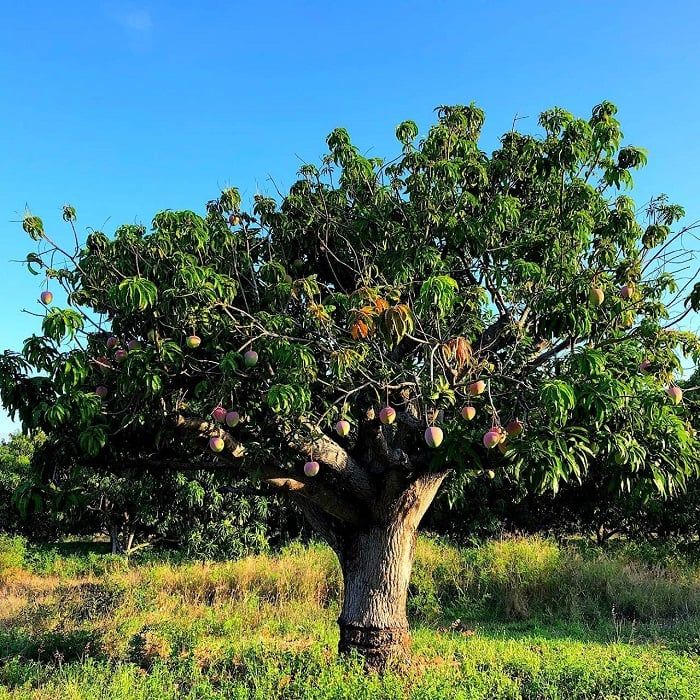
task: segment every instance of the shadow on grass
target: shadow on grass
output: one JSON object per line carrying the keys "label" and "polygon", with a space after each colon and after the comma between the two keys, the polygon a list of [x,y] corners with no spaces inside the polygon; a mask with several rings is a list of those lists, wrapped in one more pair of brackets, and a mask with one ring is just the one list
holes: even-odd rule
{"label": "shadow on grass", "polygon": [[60,542],[36,544],[32,545],[32,551],[35,556],[40,556],[43,552],[57,557],[86,556],[91,554],[102,555],[111,554],[111,547],[109,542],[105,541],[83,540],[77,540],[75,541],[64,541]]}

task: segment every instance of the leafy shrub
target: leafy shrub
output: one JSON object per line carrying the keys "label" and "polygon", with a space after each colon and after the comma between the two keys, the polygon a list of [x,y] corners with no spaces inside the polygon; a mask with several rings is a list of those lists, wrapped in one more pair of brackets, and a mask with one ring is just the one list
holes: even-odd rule
{"label": "leafy shrub", "polygon": [[22,567],[25,561],[26,551],[26,542],[22,537],[16,536],[9,536],[0,534],[0,574],[2,576],[3,570]]}

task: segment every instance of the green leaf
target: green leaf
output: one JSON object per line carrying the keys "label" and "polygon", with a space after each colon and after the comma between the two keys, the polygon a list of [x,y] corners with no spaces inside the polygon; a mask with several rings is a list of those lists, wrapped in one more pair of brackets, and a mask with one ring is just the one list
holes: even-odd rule
{"label": "green leaf", "polygon": [[47,313],[42,324],[42,329],[45,336],[57,342],[61,342],[64,338],[73,339],[78,331],[83,330],[84,322],[82,315],[78,312],[72,309],[53,309]]}
{"label": "green leaf", "polygon": [[106,445],[107,437],[104,429],[98,426],[91,426],[79,434],[79,443],[82,450],[89,456],[93,457],[97,456],[104,446]]}
{"label": "green leaf", "polygon": [[451,277],[447,275],[441,275],[428,278],[422,285],[417,300],[417,308],[421,314],[426,315],[434,312],[439,318],[444,318],[450,313],[457,299],[457,293],[459,289],[458,283]]}
{"label": "green leaf", "polygon": [[557,424],[562,426],[567,422],[570,410],[571,412],[576,404],[575,394],[573,388],[565,382],[561,380],[547,380],[543,384],[540,390],[540,396],[546,411],[553,418]]}
{"label": "green leaf", "polygon": [[141,277],[132,277],[124,279],[118,286],[119,296],[119,302],[134,311],[142,311],[155,304],[158,296],[157,286],[148,280]]}

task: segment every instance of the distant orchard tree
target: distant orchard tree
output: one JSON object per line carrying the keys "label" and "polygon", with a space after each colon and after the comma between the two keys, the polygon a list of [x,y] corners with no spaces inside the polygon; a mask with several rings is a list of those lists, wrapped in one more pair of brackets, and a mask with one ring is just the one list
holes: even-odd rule
{"label": "distant orchard tree", "polygon": [[[395,129],[402,153],[392,161],[363,157],[344,129],[332,131],[321,167],[303,165],[299,179],[280,201],[259,195],[247,212],[235,187],[208,203],[206,215],[165,210],[154,217],[151,229],[135,225],[119,226],[113,237],[91,230],[83,246],[62,246],[37,216],[27,213],[22,226],[40,247],[26,258],[31,272],[46,275],[47,289],[66,293],[68,304],[60,308],[46,295],[41,334],[28,339],[22,351],[2,358],[2,398],[26,425],[61,433],[95,461],[118,469],[136,463],[163,470],[227,464],[231,471],[288,493],[338,556],[344,579],[339,649],[360,651],[375,668],[404,653],[408,642],[406,599],[418,525],[444,481],[495,477],[517,481],[530,490],[554,489],[585,474],[594,459],[614,458],[621,487],[641,480],[668,494],[681,487],[700,464],[700,445],[690,429],[678,386],[681,353],[698,362],[700,341],[680,327],[689,280],[673,277],[689,263],[681,245],[686,229],[672,229],[685,212],[661,195],[641,211],[621,190],[632,185],[631,171],[646,163],[644,150],[624,145],[614,105],[605,102],[584,121],[557,107],[540,115],[541,137],[509,131],[491,156],[478,148],[484,113],[475,106],[440,106],[437,121],[420,142],[416,124],[406,120]],[[76,210],[66,205],[62,216],[75,231]]]}
{"label": "distant orchard tree", "polygon": [[19,433],[12,433],[7,439],[0,441],[0,532],[16,532],[20,530],[20,510],[16,501],[17,493],[25,483],[31,471],[31,462],[36,446],[41,445],[46,436],[40,434],[32,437],[23,435]]}
{"label": "distant orchard tree", "polygon": [[54,429],[48,440],[37,448],[23,478],[14,489],[12,501],[22,517],[22,531],[31,536],[39,536],[45,532],[51,536],[104,534],[109,537],[112,554],[127,554],[152,544],[178,547],[191,555],[214,557],[237,556],[264,551],[273,543],[285,542],[300,532],[300,519],[281,497],[271,497],[252,487],[242,479],[232,479],[226,468],[201,470],[184,468],[178,471],[149,468],[149,463],[139,464],[127,458],[120,466],[109,462],[102,464],[80,453],[79,443]]}

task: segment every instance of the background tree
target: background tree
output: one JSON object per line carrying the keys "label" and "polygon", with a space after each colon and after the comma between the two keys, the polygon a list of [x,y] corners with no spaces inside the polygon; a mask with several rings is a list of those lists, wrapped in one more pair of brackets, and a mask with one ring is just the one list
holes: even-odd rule
{"label": "background tree", "polygon": [[[698,445],[672,383],[680,367],[679,352],[698,360],[699,339],[676,325],[689,310],[675,308],[691,279],[677,281],[671,273],[689,227],[670,233],[684,211],[660,196],[641,213],[620,189],[632,185],[631,171],[647,161],[643,149],[622,145],[615,106],[602,102],[585,121],[557,107],[540,116],[541,137],[509,131],[491,156],[477,146],[484,115],[474,106],[440,107],[437,122],[420,142],[414,122],[402,122],[396,131],[403,153],[392,162],[363,157],[342,128],[331,133],[321,169],[306,164],[282,201],[257,195],[251,212],[243,211],[238,191],[231,187],[207,205],[207,213],[163,211],[154,217],[151,230],[130,224],[117,229],[113,238],[94,230],[74,251],[58,244],[37,216],[27,213],[22,226],[40,247],[26,259],[29,268],[66,292],[68,306],[55,309],[47,297],[41,335],[28,339],[22,352],[3,356],[2,401],[28,425],[73,432],[79,447],[97,463],[115,469],[138,463],[154,471],[227,464],[232,472],[287,492],[338,555],[344,579],[339,650],[358,650],[376,667],[404,651],[409,637],[405,605],[418,525],[449,473],[454,491],[483,473],[506,476],[529,490],[558,489],[561,482],[580,479],[600,455],[619,455],[619,484],[644,481],[668,493],[682,487],[698,466]],[[654,435],[664,449],[652,454],[638,436]],[[75,210],[66,205],[63,217],[74,228]]]}
{"label": "background tree", "polygon": [[34,539],[57,538],[68,535],[90,536],[100,533],[109,536],[112,553],[128,554],[145,546],[158,543],[166,548],[177,547],[188,555],[217,558],[257,553],[298,536],[301,531],[301,522],[286,502],[276,495],[270,497],[242,481],[233,482],[226,470],[196,471],[150,471],[140,465],[118,468],[114,465],[97,465],[86,460],[77,442],[56,429],[47,440],[34,444],[15,435],[11,445],[23,439],[29,442],[31,459],[26,457],[8,489],[7,508],[17,531],[21,531]]}
{"label": "background tree", "polygon": [[19,510],[16,506],[15,499],[18,491],[28,478],[32,471],[31,462],[36,446],[41,444],[45,438],[42,434],[32,437],[16,433],[0,443],[0,532],[20,532],[22,525]]}

